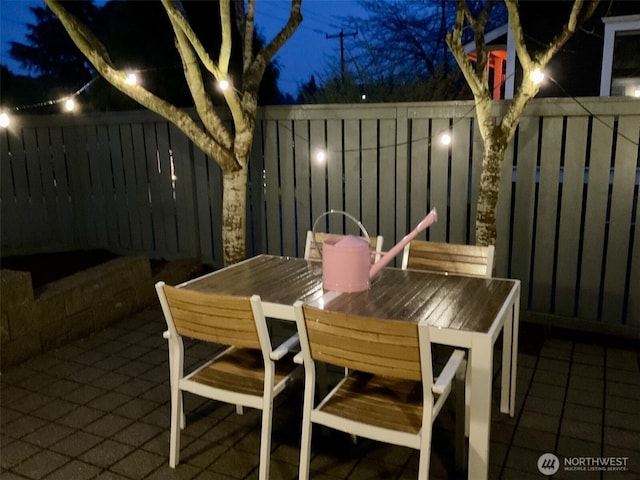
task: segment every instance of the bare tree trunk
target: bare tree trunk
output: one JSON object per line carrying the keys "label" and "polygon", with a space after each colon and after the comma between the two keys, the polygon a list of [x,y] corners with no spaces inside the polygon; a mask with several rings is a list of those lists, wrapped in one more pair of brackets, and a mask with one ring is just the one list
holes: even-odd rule
{"label": "bare tree trunk", "polygon": [[[569,18],[561,30],[543,51],[530,55],[525,42],[520,20],[517,0],[504,0],[509,14],[509,24],[514,34],[516,54],[523,70],[522,82],[502,118],[494,118],[491,114],[492,95],[485,69],[487,65],[488,52],[485,40],[485,30],[494,1],[487,0],[482,10],[474,17],[467,0],[457,0],[457,11],[456,20],[453,30],[447,34],[446,41],[464,76],[474,96],[479,129],[484,142],[483,162],[476,216],[476,243],[480,245],[495,245],[497,235],[496,224],[496,211],[501,170],[507,146],[519,123],[522,114],[528,103],[538,92],[539,87],[532,77],[533,72],[543,69],[556,52],[571,38],[579,24],[588,20],[597,7],[599,0],[593,0],[585,5],[585,0],[574,0]],[[469,27],[473,30],[476,49],[476,61],[473,65],[465,50],[463,42],[463,31]]]}
{"label": "bare tree trunk", "polygon": [[222,227],[222,235],[224,259],[225,266],[236,263],[246,258],[245,236],[246,228],[246,206],[248,169],[245,166],[243,169],[229,172],[223,172],[222,178],[223,182]]}
{"label": "bare tree trunk", "polygon": [[496,210],[498,198],[502,165],[505,155],[507,142],[499,139],[495,139],[492,135],[488,135],[484,140],[484,145],[482,167],[479,195],[477,203],[476,220],[476,244],[481,245],[495,245],[497,236],[496,223]]}

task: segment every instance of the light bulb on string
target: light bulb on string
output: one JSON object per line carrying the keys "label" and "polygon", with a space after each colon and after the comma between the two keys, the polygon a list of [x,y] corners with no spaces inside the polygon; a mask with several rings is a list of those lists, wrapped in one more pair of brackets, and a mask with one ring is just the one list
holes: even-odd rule
{"label": "light bulb on string", "polygon": [[75,110],[75,102],[73,98],[67,98],[64,103],[64,107],[65,111],[70,112],[71,112]]}
{"label": "light bulb on string", "polygon": [[228,89],[230,85],[228,80],[227,79],[223,79],[218,82],[218,84],[219,88],[223,91],[227,90]]}
{"label": "light bulb on string", "polygon": [[10,118],[8,114],[9,113],[3,112],[1,113],[0,114],[0,128],[7,128],[10,124]]}
{"label": "light bulb on string", "polygon": [[315,157],[317,162],[319,163],[323,163],[325,162],[327,158],[327,152],[321,149],[317,151]]}
{"label": "light bulb on string", "polygon": [[450,134],[448,133],[443,133],[440,137],[440,141],[443,145],[447,146],[451,144],[452,140],[452,138]]}
{"label": "light bulb on string", "polygon": [[540,84],[544,79],[545,75],[543,71],[539,69],[536,69],[531,72],[531,78],[532,82],[536,85]]}
{"label": "light bulb on string", "polygon": [[126,82],[127,84],[131,85],[135,85],[139,82],[138,81],[136,73],[132,72],[128,72],[130,73],[127,73]]}

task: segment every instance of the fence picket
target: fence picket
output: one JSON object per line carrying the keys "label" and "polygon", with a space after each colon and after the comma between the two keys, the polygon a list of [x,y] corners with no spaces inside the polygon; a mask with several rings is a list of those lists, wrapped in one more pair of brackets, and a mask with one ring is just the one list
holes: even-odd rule
{"label": "fence picket", "polygon": [[141,234],[141,246],[143,251],[155,253],[156,249],[154,239],[153,218],[152,214],[151,195],[149,181],[150,172],[148,168],[147,155],[145,143],[145,128],[144,123],[136,123],[131,126],[135,178],[136,192],[136,203],[139,213],[139,226]]}
{"label": "fence picket", "polygon": [[[344,210],[343,197],[345,185],[344,184],[342,171],[343,167],[342,150],[342,121],[338,120],[329,120],[327,123],[327,157],[326,161],[327,183],[327,210]],[[342,218],[337,215],[333,215],[328,218],[329,232],[342,232]]]}
{"label": "fence picket", "polygon": [[283,228],[281,216],[279,215],[280,203],[280,190],[278,145],[277,124],[274,122],[269,122],[266,126],[265,130],[264,145],[265,158],[264,163],[264,196],[266,212],[266,218],[271,221],[265,223],[267,246],[269,251],[275,254],[282,255],[283,251],[281,243],[281,233]]}
{"label": "fence picket", "polygon": [[125,194],[122,198],[126,205],[126,209],[129,233],[129,239],[132,251],[144,252],[142,237],[142,232],[140,226],[140,212],[136,194],[138,185],[135,172],[136,163],[134,158],[133,145],[132,124],[124,124],[119,126],[120,149],[122,157],[122,165]]}
{"label": "fence picket", "polygon": [[396,205],[397,200],[396,195],[397,191],[396,189],[397,163],[395,158],[396,138],[396,129],[397,121],[388,119],[380,119],[379,176],[379,212],[378,231],[369,233],[382,235],[388,241],[382,243],[384,250],[388,250],[392,245],[390,242],[395,236],[396,217],[398,213]]}
{"label": "fence picket", "polygon": [[295,204],[296,199],[295,190],[295,171],[293,155],[293,148],[294,140],[290,121],[277,121],[279,147],[280,191],[280,198],[282,214],[282,222],[283,254],[293,252],[297,255],[302,256],[304,244],[300,247],[300,243],[304,241],[304,238],[300,239],[296,228],[297,222]]}
{"label": "fence picket", "polygon": [[[360,121],[352,119],[345,119],[344,124],[344,159],[345,181],[345,211],[361,219],[361,178],[360,139]],[[345,233],[360,235],[360,230],[351,222],[347,222],[347,227]]]}
{"label": "fence picket", "polygon": [[535,232],[535,244],[532,277],[532,308],[542,312],[551,312],[554,259],[554,253],[556,249],[556,224],[560,167],[560,156],[562,149],[562,139],[563,121],[562,117],[550,117],[543,120],[542,141],[540,159]]}
{"label": "fence picket", "polygon": [[633,154],[639,148],[627,139],[638,138],[638,117],[620,117],[618,121],[618,132],[623,135],[617,138],[615,152],[614,166],[612,170],[613,179],[611,188],[610,209],[607,237],[606,258],[604,278],[602,320],[608,322],[614,322],[623,316],[625,308],[625,300],[624,296],[627,283],[627,269],[629,254],[634,188],[636,181],[637,161],[634,161]]}
{"label": "fence picket", "polygon": [[[199,238],[199,226],[196,221],[197,209],[194,198],[193,163],[191,159],[189,141],[174,125],[169,124],[170,152],[170,159],[171,163],[169,182],[172,188],[175,217],[176,235],[179,254],[196,257],[200,255]],[[167,253],[173,256],[173,251]]]}
{"label": "fence picket", "polygon": [[611,173],[612,134],[614,121],[613,117],[603,117],[600,122],[594,121],[592,127],[588,172],[586,210],[584,216],[583,243],[579,289],[579,302],[578,315],[583,318],[599,320],[602,297],[601,293],[603,273],[603,256],[605,241],[605,226],[606,228],[610,177]]}
{"label": "fence picket", "polygon": [[585,166],[587,150],[586,148],[589,119],[585,117],[571,118],[567,118],[565,151],[561,179],[561,198],[559,228],[557,250],[556,287],[553,293],[555,300],[555,310],[558,314],[570,317],[575,315],[578,296],[577,284],[579,267],[580,240],[581,220],[584,206],[582,201],[585,184]]}
{"label": "fence picket", "polygon": [[[11,245],[17,247],[21,245],[22,240],[20,223],[22,214],[20,212],[18,205],[20,192],[15,183],[17,179],[16,164],[16,156],[13,151],[10,155],[9,140],[9,136],[14,134],[8,129],[3,129],[0,133],[0,206],[0,215],[3,224],[0,230],[2,245]],[[22,195],[26,194],[26,189],[22,189]]]}
{"label": "fence picket", "polygon": [[514,250],[512,254],[512,270],[511,274],[522,281],[521,301],[523,305],[529,306],[530,292],[530,272],[534,233],[533,225],[536,183],[537,177],[536,161],[538,157],[539,117],[523,117],[518,130],[518,154],[516,168],[516,179],[517,187],[515,192],[514,231],[513,240]]}
{"label": "fence picket", "polygon": [[74,244],[73,234],[75,221],[71,204],[72,198],[72,192],[69,185],[69,174],[66,159],[65,144],[62,127],[51,127],[49,130],[49,137],[51,149],[52,163],[55,181],[56,203],[56,221],[58,225],[59,243],[59,248],[63,249]]}
{"label": "fence picket", "polygon": [[[409,223],[414,226],[424,217],[425,213],[435,206],[430,204],[428,200],[429,188],[428,180],[429,176],[428,151],[429,147],[429,123],[428,119],[420,119],[412,118],[411,135],[410,172],[410,190]],[[419,234],[417,239],[431,239],[430,234],[430,229]]]}
{"label": "fence picket", "polygon": [[[429,209],[435,207],[439,210],[438,222],[429,228],[429,238],[434,241],[445,242],[448,240],[449,224],[449,209],[450,207],[449,196],[451,190],[449,160],[449,145],[443,145],[441,136],[445,133],[449,133],[449,119],[431,119],[430,164]],[[429,213],[426,208],[424,214]]]}
{"label": "fence picket", "polygon": [[298,232],[297,237],[299,242],[303,242],[306,236],[306,232],[312,228],[314,218],[312,217],[310,192],[309,135],[308,124],[306,120],[293,120],[294,144],[294,158],[296,186],[296,207],[298,227]]}
{"label": "fence picket", "polygon": [[23,222],[25,237],[31,241],[48,243],[49,234],[45,227],[43,230],[42,225],[48,226],[42,181],[42,167],[40,164],[41,157],[39,152],[37,138],[37,128],[25,128],[23,132],[23,137],[25,152],[24,160],[26,169],[26,178],[29,192],[28,201],[23,207],[22,214],[29,218],[29,222]]}
{"label": "fence picket", "polygon": [[379,230],[378,221],[381,206],[379,203],[379,196],[380,182],[387,179],[381,179],[378,174],[379,170],[378,159],[378,142],[379,130],[378,119],[363,118],[360,123],[361,147],[360,145],[361,159],[360,181],[361,203],[361,209],[358,217],[371,235],[376,235]]}
{"label": "fence picket", "polygon": [[448,240],[452,243],[468,243],[469,221],[474,219],[468,218],[470,203],[469,192],[470,186],[469,163],[471,152],[469,143],[471,126],[469,119],[460,119],[452,126],[452,137],[450,170],[451,184],[449,194],[449,213]]}

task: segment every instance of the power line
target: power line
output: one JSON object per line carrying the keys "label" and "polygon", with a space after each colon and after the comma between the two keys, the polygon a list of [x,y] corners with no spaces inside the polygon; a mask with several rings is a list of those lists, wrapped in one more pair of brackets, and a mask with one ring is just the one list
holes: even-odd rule
{"label": "power line", "polygon": [[357,30],[354,32],[346,33],[341,29],[339,34],[332,35],[326,34],[326,39],[340,38],[341,69],[341,78],[344,84],[345,67],[344,50],[344,37],[348,37],[352,36],[353,37],[357,36],[358,32]]}

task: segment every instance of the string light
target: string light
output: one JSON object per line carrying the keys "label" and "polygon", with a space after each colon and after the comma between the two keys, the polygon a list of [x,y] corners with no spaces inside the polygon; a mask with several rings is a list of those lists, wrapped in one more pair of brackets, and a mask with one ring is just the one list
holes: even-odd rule
{"label": "string light", "polygon": [[223,79],[218,82],[218,84],[219,88],[223,91],[227,90],[228,89],[230,85],[228,80],[227,79]]}
{"label": "string light", "polygon": [[534,84],[539,84],[544,80],[545,76],[544,72],[539,69],[536,69],[531,72],[531,79]]}
{"label": "string light", "polygon": [[[74,99],[82,93],[101,76],[96,76],[93,78],[72,94],[56,99],[49,100],[37,103],[15,107],[11,109],[17,112],[25,110],[60,104],[63,104],[63,110],[69,112],[76,110],[76,103]],[[5,111],[0,114],[0,128],[7,128],[11,122],[11,118],[8,111]]]}
{"label": "string light", "polygon": [[127,73],[126,82],[127,84],[131,85],[135,85],[139,82],[138,81],[136,73],[132,72],[128,72],[130,73]]}
{"label": "string light", "polygon": [[325,162],[327,158],[327,154],[325,150],[318,150],[316,153],[315,157],[317,162],[319,163],[323,163]]}
{"label": "string light", "polygon": [[442,144],[447,146],[451,144],[452,140],[452,138],[450,134],[448,133],[444,133],[440,136],[440,140]]}

